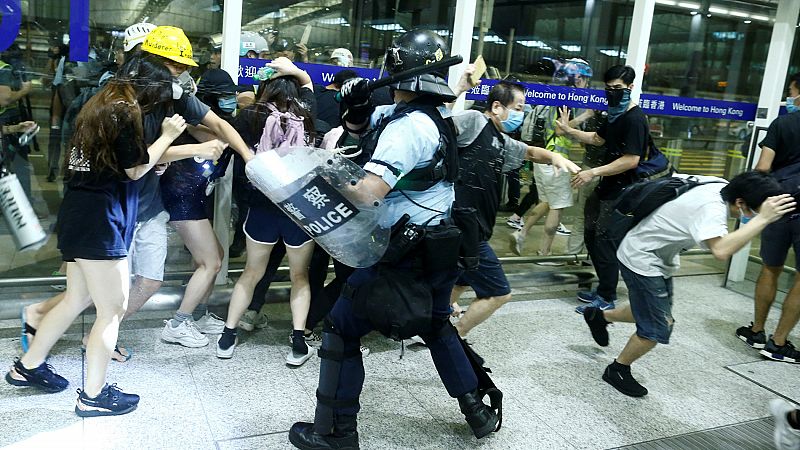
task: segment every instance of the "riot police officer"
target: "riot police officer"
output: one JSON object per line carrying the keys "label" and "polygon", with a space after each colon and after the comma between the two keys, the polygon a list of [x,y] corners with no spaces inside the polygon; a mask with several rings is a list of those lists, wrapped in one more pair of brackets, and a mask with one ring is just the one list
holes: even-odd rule
{"label": "riot police officer", "polygon": [[[372,156],[364,167],[367,173],[360,186],[383,199],[387,205],[385,223],[395,223],[389,248],[381,261],[374,266],[356,270],[348,280],[342,295],[327,318],[320,352],[320,375],[314,423],[295,422],[289,433],[290,442],[301,449],[359,449],[356,419],[360,406],[358,401],[365,375],[359,339],[374,329],[394,338],[408,337],[408,333],[419,334],[426,342],[437,370],[450,396],[457,398],[461,410],[476,437],[481,438],[499,429],[501,413],[485,384],[486,375],[475,362],[476,358],[459,338],[449,320],[449,296],[456,278],[459,247],[458,236],[453,241],[451,209],[455,197],[453,183],[458,174],[456,138],[452,122],[442,116],[441,107],[456,98],[441,73],[429,73],[394,82],[392,88],[395,104],[375,107],[370,104],[369,81],[358,78],[348,80],[342,88],[342,123],[349,131],[360,135],[362,149]],[[441,60],[449,53],[445,43],[436,33],[426,30],[413,30],[400,35],[386,51],[386,70],[392,75]],[[429,299],[427,323],[415,331],[404,320],[406,310],[393,301],[396,296],[412,304],[422,298]],[[490,394],[492,408],[482,402],[483,394]]]}

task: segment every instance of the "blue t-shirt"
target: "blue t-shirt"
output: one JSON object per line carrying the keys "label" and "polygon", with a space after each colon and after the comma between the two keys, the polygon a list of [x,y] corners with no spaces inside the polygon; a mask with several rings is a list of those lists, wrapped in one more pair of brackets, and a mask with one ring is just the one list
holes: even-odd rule
{"label": "blue t-shirt", "polygon": [[[422,168],[429,165],[440,145],[438,128],[432,119],[423,112],[415,111],[395,120],[388,124],[380,135],[371,161],[365,165],[364,169],[382,178],[392,189],[402,176],[417,168]],[[455,198],[453,182],[441,181],[426,191],[392,191],[384,198],[388,208],[386,223],[394,224],[406,213],[410,215],[410,222],[417,224],[435,223],[430,219],[444,219],[450,217],[450,210]],[[385,105],[377,107],[371,118],[371,126],[375,127],[381,118],[391,116],[397,105]],[[383,161],[401,172],[399,178],[384,165],[373,161]]]}
{"label": "blue t-shirt", "polygon": [[[139,201],[137,221],[144,222],[164,211],[163,202],[161,196],[159,180],[153,169],[136,182],[139,192]],[[179,100],[173,101],[174,112],[182,116],[188,124],[195,125],[200,124],[211,108],[203,103],[193,95],[184,96]],[[146,145],[151,145],[157,140],[161,133],[161,124],[165,118],[172,115],[162,103],[144,117],[144,135]]]}

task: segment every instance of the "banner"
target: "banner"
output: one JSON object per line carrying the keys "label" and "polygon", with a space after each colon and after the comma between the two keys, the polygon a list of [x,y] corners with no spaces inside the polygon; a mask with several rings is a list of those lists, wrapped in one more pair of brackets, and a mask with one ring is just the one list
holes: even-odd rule
{"label": "banner", "polygon": [[[639,105],[646,114],[748,121],[755,120],[757,104],[752,103],[648,94],[641,94]],[[607,110],[607,101],[603,90],[593,89],[580,89],[571,87],[530,83],[520,83],[526,88],[526,103],[535,105],[562,106],[600,110]],[[306,70],[315,84],[327,85],[331,83],[335,74],[344,69],[354,70],[359,76],[376,80],[381,70],[354,67],[350,68],[321,64],[297,63],[298,67]],[[238,76],[240,85],[255,85],[259,83],[252,76],[269,60],[240,58]],[[501,80],[482,79],[480,84],[468,91],[466,96],[467,100],[485,101],[492,87]]]}

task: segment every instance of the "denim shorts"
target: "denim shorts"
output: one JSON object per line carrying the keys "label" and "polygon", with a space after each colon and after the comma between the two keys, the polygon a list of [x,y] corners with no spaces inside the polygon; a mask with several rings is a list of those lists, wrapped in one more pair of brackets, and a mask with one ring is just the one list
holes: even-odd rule
{"label": "denim shorts", "polygon": [[501,264],[493,250],[489,245],[487,241],[482,241],[479,246],[479,265],[477,269],[469,271],[460,271],[459,276],[456,282],[457,286],[470,286],[475,292],[477,298],[481,299],[504,296],[511,292],[509,284]]}
{"label": "denim shorts", "polygon": [[789,249],[793,247],[795,254],[795,269],[800,271],[800,262],[798,262],[798,255],[800,255],[800,218],[795,218],[787,217],[768,225],[762,232],[760,254],[764,265],[770,267],[779,267],[783,266],[787,258]]}
{"label": "denim shorts", "polygon": [[668,345],[674,322],[672,315],[673,293],[673,283],[671,278],[657,277],[646,277],[633,272],[622,264],[620,264],[621,274],[628,288],[630,305],[637,329],[636,334],[641,338]]}

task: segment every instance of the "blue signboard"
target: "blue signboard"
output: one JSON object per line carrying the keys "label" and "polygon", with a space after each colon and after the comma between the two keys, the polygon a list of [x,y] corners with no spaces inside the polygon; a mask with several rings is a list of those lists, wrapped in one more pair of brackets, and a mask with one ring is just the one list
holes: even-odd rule
{"label": "blue signboard", "polygon": [[[757,104],[750,103],[649,94],[641,94],[639,105],[645,113],[653,115],[662,115],[750,121],[755,119]],[[602,110],[607,109],[607,101],[603,90],[593,89],[581,89],[563,86],[528,83],[522,83],[526,90],[526,103],[537,105],[564,106]],[[297,66],[307,71],[314,83],[326,85],[331,83],[335,74],[344,68],[336,66],[318,64],[298,63]],[[259,84],[252,77],[268,60],[240,58],[238,78],[240,85],[250,85]],[[486,100],[491,88],[500,81],[485,79],[467,93],[467,100]],[[380,74],[379,69],[349,68],[356,71],[359,76],[376,80]]]}

